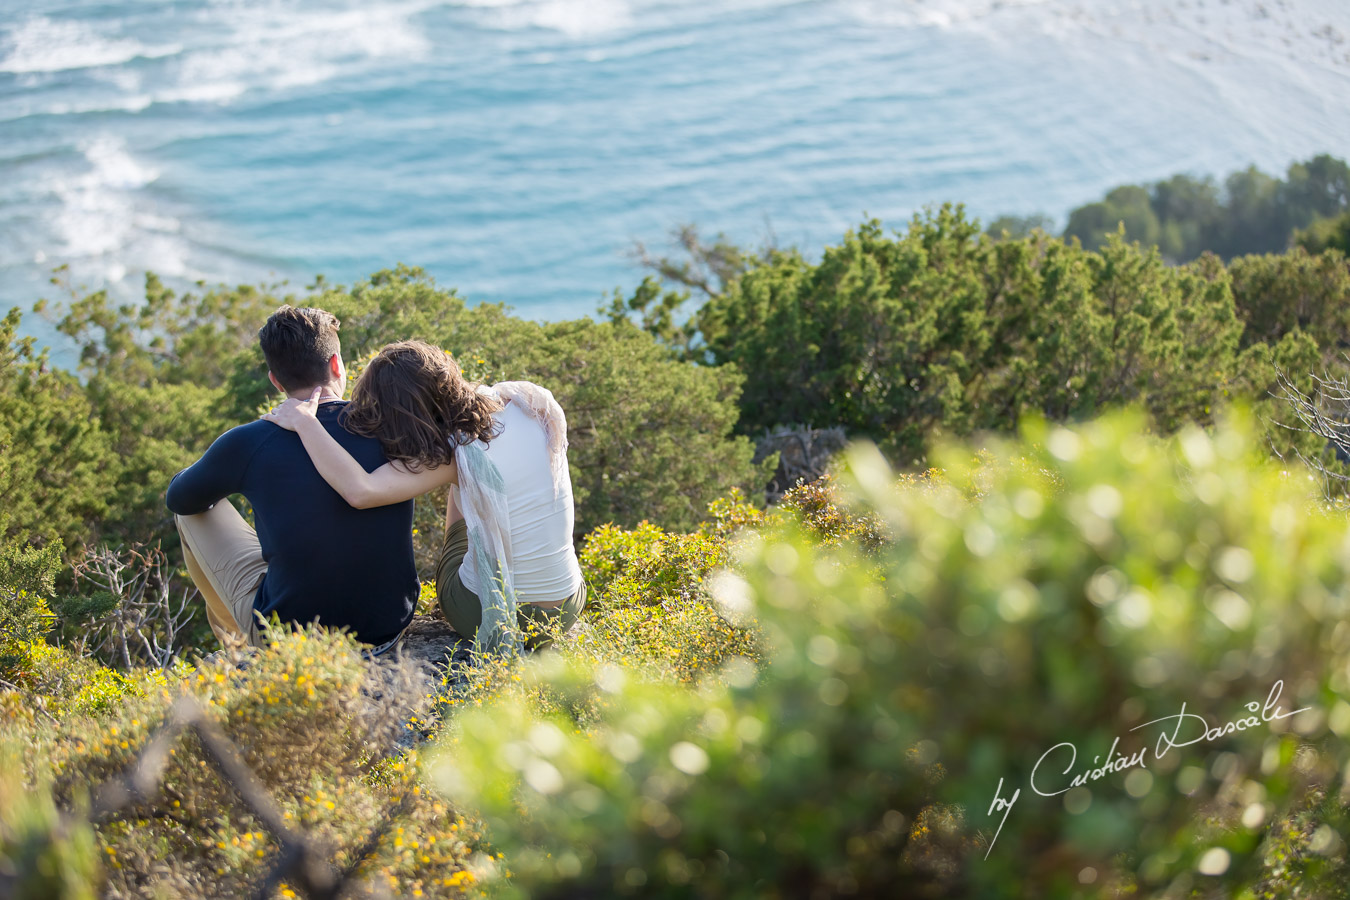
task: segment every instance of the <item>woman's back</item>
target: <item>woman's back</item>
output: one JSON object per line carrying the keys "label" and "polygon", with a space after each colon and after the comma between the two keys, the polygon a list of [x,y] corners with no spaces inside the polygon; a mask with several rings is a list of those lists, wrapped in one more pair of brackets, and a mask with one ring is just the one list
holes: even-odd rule
{"label": "woman's back", "polygon": [[[501,431],[484,450],[504,480],[510,520],[509,532],[512,576],[517,597],[521,602],[552,602],[571,596],[581,585],[582,577],[573,546],[574,511],[570,479],[564,458],[560,488],[555,498],[549,452],[542,424],[511,402],[493,416]],[[473,553],[468,554],[460,574],[464,585],[477,593],[480,584]]]}

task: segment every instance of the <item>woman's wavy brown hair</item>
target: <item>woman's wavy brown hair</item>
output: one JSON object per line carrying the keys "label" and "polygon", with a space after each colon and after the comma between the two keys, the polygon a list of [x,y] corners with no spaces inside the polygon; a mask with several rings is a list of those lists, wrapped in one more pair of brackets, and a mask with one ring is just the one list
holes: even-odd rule
{"label": "woman's wavy brown hair", "polygon": [[346,427],[352,432],[378,439],[389,460],[401,460],[415,468],[433,468],[453,462],[454,447],[477,440],[490,441],[497,432],[491,415],[501,409],[501,403],[476,391],[475,386],[465,380],[457,363],[446,351],[421,341],[405,341],[387,345],[373,357],[353,387],[351,402],[346,406]]}

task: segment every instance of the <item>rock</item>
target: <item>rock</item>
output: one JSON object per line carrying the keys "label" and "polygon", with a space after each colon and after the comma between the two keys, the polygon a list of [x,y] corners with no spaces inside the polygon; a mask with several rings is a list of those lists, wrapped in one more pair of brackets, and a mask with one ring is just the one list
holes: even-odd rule
{"label": "rock", "polygon": [[766,498],[769,503],[777,503],[784,493],[800,482],[812,482],[825,474],[831,458],[847,446],[847,435],[842,427],[819,429],[802,426],[790,426],[768,431],[756,441],[755,462],[761,462],[775,452],[780,454],[778,466],[766,491]]}
{"label": "rock", "polygon": [[444,619],[418,614],[411,622],[400,644],[378,657],[369,657],[371,671],[364,690],[370,704],[387,710],[391,703],[405,710],[400,726],[384,746],[385,755],[408,749],[434,734],[436,714],[433,699],[467,686],[463,674],[472,661],[472,643],[453,630]]}
{"label": "rock", "polygon": [[[463,686],[462,670],[473,662],[472,642],[455,632],[443,618],[421,615],[415,615],[400,644],[371,661],[392,668],[402,663],[411,663],[425,687],[424,693],[441,693]],[[443,687],[440,683],[447,675],[449,680]]]}
{"label": "rock", "polygon": [[451,662],[470,662],[472,657],[472,642],[455,632],[444,619],[417,614],[413,619],[401,643],[401,651],[404,656],[442,670]]}

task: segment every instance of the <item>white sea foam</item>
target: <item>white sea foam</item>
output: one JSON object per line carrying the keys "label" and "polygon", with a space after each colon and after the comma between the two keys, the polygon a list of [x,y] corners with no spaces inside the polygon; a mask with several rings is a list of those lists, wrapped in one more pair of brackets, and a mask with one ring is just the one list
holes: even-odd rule
{"label": "white sea foam", "polygon": [[127,261],[153,258],[156,269],[184,271],[186,247],[177,236],[182,226],[177,218],[154,210],[142,191],[160,176],[158,170],[134,158],[122,140],[104,134],[81,147],[85,165],[80,171],[50,177],[45,186],[57,206],[50,220],[52,246],[37,251],[47,256],[82,262],[81,270],[93,272],[113,284],[125,278]]}
{"label": "white sea foam", "polygon": [[843,5],[852,13],[869,24],[898,27],[937,27],[942,28],[982,26],[989,24],[991,20],[1026,7],[1047,5],[1055,0],[907,0],[898,3],[893,0],[850,0]]}
{"label": "white sea foam", "polygon": [[[94,78],[122,95],[86,102],[57,99],[33,110],[58,115],[100,111],[139,111],[154,103],[227,103],[252,90],[282,90],[316,84],[380,61],[414,62],[427,56],[431,46],[414,21],[416,15],[436,5],[436,0],[370,5],[351,0],[346,8],[323,5],[299,7],[262,0],[215,0],[194,12],[193,41],[186,45],[150,45],[99,30],[85,21],[32,17],[15,26],[0,42],[0,69],[29,79],[68,69],[91,69]],[[125,65],[138,58],[162,60],[150,69]]]}
{"label": "white sea foam", "polygon": [[82,179],[82,183],[98,187],[105,187],[118,190],[135,190],[156,181],[160,173],[156,170],[140,163],[130,155],[124,142],[117,138],[102,136],[85,145],[83,152],[91,167],[90,173]]}
{"label": "white sea foam", "polygon": [[843,0],[845,9],[862,21],[883,26],[963,29],[1002,34],[1013,39],[1029,30],[1065,37],[1088,34],[1144,46],[1153,52],[1194,61],[1248,57],[1275,59],[1304,65],[1315,63],[1350,74],[1350,5],[1343,0],[1193,0],[1187,4],[1169,0],[926,0]]}
{"label": "white sea foam", "polygon": [[0,44],[4,52],[0,62],[0,71],[15,73],[40,73],[119,65],[140,57],[156,58],[171,55],[182,49],[176,45],[149,46],[136,40],[100,34],[88,24],[76,21],[59,21],[36,15],[13,27]]}
{"label": "white sea foam", "polygon": [[[32,165],[48,169],[46,176],[38,175],[17,200],[19,206],[37,204],[49,208],[38,227],[23,235],[23,245],[9,248],[41,270],[57,261],[69,266],[70,282],[92,289],[108,288],[119,298],[134,299],[142,272],[153,271],[184,286],[198,281],[259,280],[269,276],[266,268],[233,252],[226,235],[153,189],[161,174],[157,166],[147,163],[119,137],[104,133],[82,144],[78,161],[34,161]],[[13,254],[0,250],[0,263]]]}
{"label": "white sea foam", "polygon": [[488,26],[505,30],[521,30],[535,28],[557,31],[574,38],[591,37],[630,28],[635,22],[635,11],[627,0],[461,0],[455,5],[485,10],[484,21]]}
{"label": "white sea foam", "polygon": [[[41,110],[44,114],[55,115],[72,115],[113,112],[139,112],[149,107],[157,99],[150,94],[136,94],[118,98],[75,103],[69,102],[53,102]],[[36,111],[30,106],[17,115],[0,117],[0,121],[6,121],[12,118],[22,118]]]}
{"label": "white sea foam", "polygon": [[383,60],[413,62],[426,56],[431,47],[412,19],[431,5],[431,1],[374,5],[357,4],[345,9],[328,7],[293,8],[266,2],[230,2],[218,0],[200,13],[202,31],[224,37],[184,55],[177,72],[176,84],[156,96],[170,102],[221,102],[235,98],[249,89],[280,90],[324,82],[356,65]]}

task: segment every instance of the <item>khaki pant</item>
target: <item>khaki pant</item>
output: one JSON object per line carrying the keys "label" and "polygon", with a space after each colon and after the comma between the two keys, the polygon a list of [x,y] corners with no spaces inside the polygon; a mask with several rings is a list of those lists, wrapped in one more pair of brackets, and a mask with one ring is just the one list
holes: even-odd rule
{"label": "khaki pant", "polygon": [[[461,519],[447,530],[436,574],[437,596],[443,613],[453,629],[465,638],[473,640],[482,621],[482,605],[479,596],[465,586],[460,577],[460,568],[468,549],[467,524]],[[557,607],[543,607],[533,603],[521,602],[518,606],[518,625],[526,639],[525,646],[532,651],[552,643],[553,636],[563,634],[576,623],[586,602],[587,589],[584,583]]]}
{"label": "khaki pant", "polygon": [[254,597],[267,569],[256,533],[228,500],[222,500],[206,513],[174,517],[181,538],[185,561],[193,581],[205,600],[208,620],[217,638],[225,644],[227,635],[236,641],[242,638],[250,645],[259,647],[258,618],[254,612]]}

